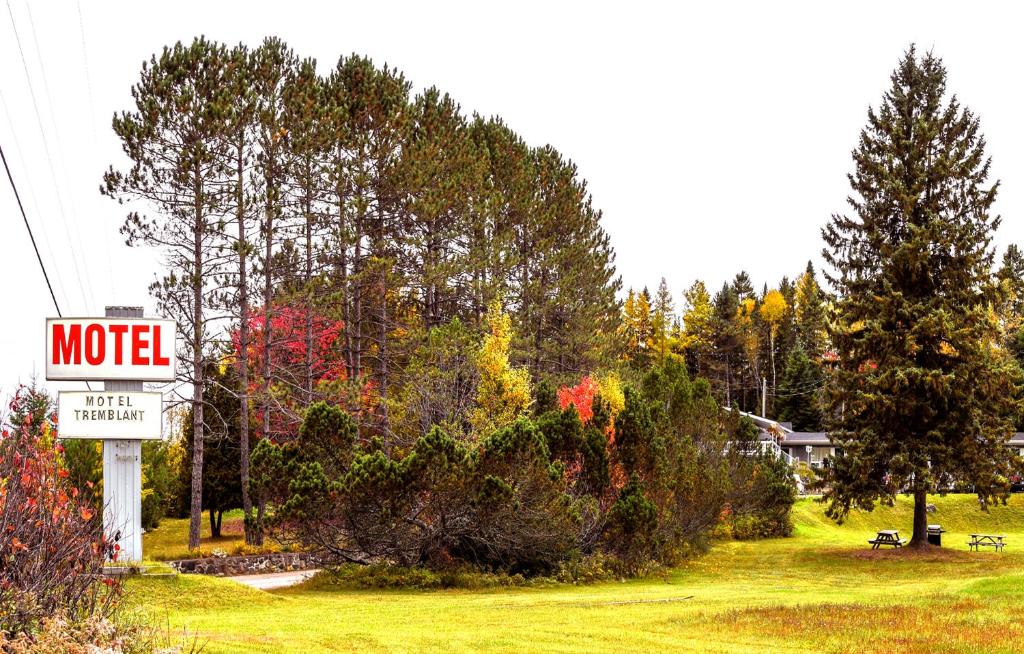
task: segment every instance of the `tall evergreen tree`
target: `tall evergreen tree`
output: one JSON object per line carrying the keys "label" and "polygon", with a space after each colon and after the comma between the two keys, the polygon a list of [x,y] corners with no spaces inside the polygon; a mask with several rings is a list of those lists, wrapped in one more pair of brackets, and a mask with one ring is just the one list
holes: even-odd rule
{"label": "tall evergreen tree", "polygon": [[152,218],[136,211],[130,212],[122,229],[129,245],[140,243],[161,248],[170,273],[150,287],[162,313],[175,318],[185,337],[179,343],[183,348],[181,360],[191,362],[190,368],[178,371],[184,381],[191,384],[193,425],[192,478],[189,547],[193,549],[199,545],[202,504],[202,475],[204,432],[204,366],[217,332],[208,325],[215,308],[223,304],[216,281],[222,274],[223,259],[217,252],[222,230],[223,198],[219,188],[224,176],[226,142],[225,127],[231,101],[225,77],[227,53],[223,47],[199,37],[189,46],[178,43],[143,65],[140,81],[132,88],[137,110],[114,115],[113,126],[132,165],[125,173],[109,168],[100,191],[119,200],[140,200],[156,212]]}
{"label": "tall evergreen tree", "polygon": [[802,346],[811,358],[819,359],[827,346],[827,319],[824,293],[818,282],[812,262],[808,261],[805,272],[797,280],[795,291],[797,333]]}
{"label": "tall evergreen tree", "polygon": [[688,364],[694,377],[707,375],[710,354],[714,341],[714,309],[711,298],[703,281],[697,279],[684,293],[683,326],[683,342],[688,354]]}
{"label": "tall evergreen tree", "polygon": [[[253,195],[253,135],[255,108],[255,99],[251,81],[251,56],[247,47],[240,45],[230,50],[225,79],[225,86],[232,99],[225,123],[226,159],[224,170],[226,193],[226,208],[234,224],[234,234],[228,226],[222,234],[224,245],[234,262],[225,272],[225,309],[237,322],[237,350],[247,354],[251,347],[249,328],[251,307],[250,299],[253,258],[257,242],[258,220]],[[255,544],[258,539],[252,528],[252,504],[249,492],[250,449],[250,369],[248,356],[238,356],[236,363],[237,367],[239,414],[239,467],[241,500],[245,521],[245,537],[247,544]]]}
{"label": "tall evergreen tree", "polygon": [[815,362],[811,360],[799,343],[788,356],[776,399],[776,406],[780,420],[791,422],[795,431],[817,432],[822,429],[821,397],[823,393],[822,384],[822,371]]}
{"label": "tall evergreen tree", "polygon": [[668,355],[670,347],[670,339],[675,321],[675,310],[673,301],[664,276],[660,282],[655,295],[652,317],[652,353],[657,359],[659,365],[663,365]]}
{"label": "tall evergreen tree", "polygon": [[954,479],[971,483],[983,499],[1005,498],[1011,455],[1007,445],[1016,393],[1008,359],[998,346],[1000,333],[993,309],[999,295],[992,271],[991,238],[1000,221],[989,213],[999,185],[988,183],[990,165],[977,117],[952,97],[946,98],[946,70],[941,60],[929,53],[920,57],[912,46],[891,77],[892,84],[878,109],[869,110],[868,123],[853,154],[851,216],[835,215],[823,231],[826,261],[836,272],[828,277],[839,294],[830,334],[839,358],[836,380],[830,391],[830,415],[837,417],[829,432],[842,450],[831,471],[828,515],[841,520],[853,506],[871,509],[875,500],[890,501],[897,492],[910,491],[914,496],[913,546],[926,544],[927,494]]}

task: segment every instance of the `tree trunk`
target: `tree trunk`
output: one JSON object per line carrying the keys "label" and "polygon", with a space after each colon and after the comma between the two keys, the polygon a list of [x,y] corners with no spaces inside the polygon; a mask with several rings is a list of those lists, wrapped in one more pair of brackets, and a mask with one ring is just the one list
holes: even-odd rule
{"label": "tree trunk", "polygon": [[247,262],[248,247],[245,226],[244,183],[244,127],[240,138],[236,163],[236,200],[238,228],[238,239],[239,275],[238,283],[239,315],[239,348],[240,354],[238,358],[239,378],[239,391],[240,471],[241,493],[244,517],[244,534],[246,544],[252,545],[254,541],[252,520],[252,503],[249,491],[250,459],[249,430],[249,368],[248,364],[249,342],[249,320]]}
{"label": "tree trunk", "polygon": [[[313,251],[312,247],[313,229],[313,220],[310,197],[311,192],[308,188],[304,199],[305,221],[305,284],[306,288],[305,325],[305,344],[306,348],[305,365],[305,403],[307,407],[312,404],[313,398],[313,293],[312,289],[313,267]],[[311,175],[307,160],[307,180]]]}
{"label": "tree trunk", "polygon": [[212,507],[209,511],[209,518],[211,530],[211,538],[221,538],[222,511],[215,511]]}
{"label": "tree trunk", "polygon": [[204,376],[202,356],[203,332],[203,250],[202,188],[197,170],[195,175],[196,183],[193,262],[194,266],[194,275],[192,281],[193,303],[192,347],[193,389],[192,407],[193,411],[193,441],[189,539],[189,549],[199,548],[202,507],[202,486],[204,441],[203,404]]}
{"label": "tree trunk", "polygon": [[[364,224],[364,212],[361,207],[356,217],[356,221],[354,237],[354,253],[352,265],[354,278],[352,303],[353,307],[353,324],[349,330],[353,336],[352,352],[353,366],[353,379],[359,379],[362,374],[362,359],[361,361],[363,320],[362,310],[363,290],[362,265],[362,232]],[[360,189],[360,205],[362,201],[362,193]]]}
{"label": "tree trunk", "polygon": [[914,513],[913,534],[909,545],[912,547],[923,547],[928,545],[927,538],[927,488],[922,484],[915,481],[914,502]]}
{"label": "tree trunk", "polygon": [[273,284],[272,267],[274,223],[275,208],[273,196],[276,191],[270,187],[276,183],[273,164],[271,160],[266,177],[267,188],[266,211],[264,230],[265,246],[264,259],[263,318],[262,359],[262,391],[263,395],[261,399],[262,411],[262,438],[270,438],[270,390],[272,370],[271,366],[272,332],[271,324],[272,318]]}
{"label": "tree trunk", "polygon": [[[384,210],[380,203],[380,194],[378,190],[377,197],[377,241],[375,245],[375,253],[377,257],[379,293],[379,317],[377,335],[379,385],[378,390],[379,395],[382,399],[387,397],[389,379],[388,356],[389,358],[388,345],[387,278],[385,236],[386,230]],[[384,437],[385,451],[390,454],[391,443],[387,402],[382,401],[378,404],[380,412],[380,425]]]}

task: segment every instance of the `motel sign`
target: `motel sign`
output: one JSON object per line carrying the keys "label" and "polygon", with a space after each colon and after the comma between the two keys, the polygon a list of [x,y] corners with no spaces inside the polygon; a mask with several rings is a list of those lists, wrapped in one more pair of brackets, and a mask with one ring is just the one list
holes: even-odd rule
{"label": "motel sign", "polygon": [[104,534],[120,546],[120,559],[126,561],[142,560],[141,519],[141,441],[162,438],[162,393],[143,391],[143,382],[167,382],[175,380],[175,352],[176,324],[170,320],[143,318],[141,307],[108,307],[103,318],[51,318],[46,321],[46,380],[103,382],[104,390],[60,391],[58,395],[58,434],[60,438],[98,439],[103,441]]}
{"label": "motel sign", "polygon": [[175,367],[174,354],[175,324],[172,320],[115,318],[59,318],[47,320],[46,357],[46,379],[51,380],[108,380],[173,381]]}

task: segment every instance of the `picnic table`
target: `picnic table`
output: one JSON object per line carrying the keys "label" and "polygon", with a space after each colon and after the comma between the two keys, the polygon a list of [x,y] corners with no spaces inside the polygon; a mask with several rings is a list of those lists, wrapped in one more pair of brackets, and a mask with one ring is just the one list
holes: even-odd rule
{"label": "picnic table", "polygon": [[895,548],[901,547],[907,543],[907,539],[900,539],[898,530],[879,530],[875,539],[869,540],[868,543],[872,545],[872,549],[878,549],[883,546],[891,546]]}
{"label": "picnic table", "polygon": [[1001,551],[1005,545],[1005,535],[987,534],[971,534],[968,544],[971,551],[980,551],[980,547],[984,546],[988,547],[992,547],[997,551]]}

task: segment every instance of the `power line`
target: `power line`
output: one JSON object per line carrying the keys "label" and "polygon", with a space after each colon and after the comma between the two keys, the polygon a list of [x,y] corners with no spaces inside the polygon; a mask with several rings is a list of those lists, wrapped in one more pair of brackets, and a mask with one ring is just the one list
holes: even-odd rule
{"label": "power line", "polygon": [[[61,291],[62,300],[65,306],[70,306],[68,299],[66,285],[63,280],[60,267],[55,265],[57,260],[53,251],[51,238],[45,221],[40,221],[41,237],[51,262],[54,266],[53,270],[57,289]],[[0,103],[3,107],[10,133],[23,170],[28,171],[29,167],[25,161],[23,150],[19,141],[16,129],[1,88],[0,89]],[[28,198],[37,215],[41,214],[39,208],[40,204],[34,190],[34,186],[30,177],[24,179],[28,189]]]}
{"label": "power line", "polygon": [[[89,99],[90,119],[90,129],[94,150],[98,150],[97,143],[95,104],[93,93],[87,52],[86,37],[84,29],[84,21],[80,1],[76,2],[79,21],[86,87]],[[112,298],[114,293],[114,280],[110,242],[110,230],[103,224],[104,244],[106,254],[111,296]]]}
{"label": "power line", "polygon": [[[46,269],[42,259],[35,239],[25,211],[17,188],[1,145],[0,146],[0,159],[3,163],[9,182],[13,191],[27,230],[50,294],[58,317],[63,317]],[[86,386],[91,391],[91,384],[87,381]]]}
{"label": "power line", "polygon": [[[30,4],[26,1],[26,11],[29,18],[31,31],[41,75],[45,96],[49,110],[51,122],[57,142],[56,150],[66,186],[65,187],[70,199],[70,213],[77,243],[82,243],[79,219],[77,213],[74,189],[71,176],[69,174],[62,146],[63,140],[56,119],[55,108],[48,83],[48,79],[39,41]],[[97,306],[92,280],[87,277],[86,284],[91,297],[93,306]],[[109,267],[110,263],[109,239],[105,239],[104,243],[107,249],[106,258]],[[112,290],[113,280],[112,274],[109,279]],[[83,268],[85,263],[83,258]]]}
{"label": "power line", "polygon": [[13,191],[36,255],[58,316],[63,317],[52,286],[33,234],[32,230],[27,218],[18,190],[14,181],[3,150],[2,145],[0,145],[0,159],[2,159],[6,173]]}
{"label": "power line", "polygon": [[[75,253],[76,249],[69,230],[58,183],[42,120],[23,49],[9,0],[7,0],[7,8],[23,65],[24,71],[44,148],[44,152],[46,156],[51,178],[55,188],[55,196],[69,245],[71,258],[79,285],[83,301],[87,296],[83,282],[83,276],[80,271]],[[95,301],[93,296],[93,305]]]}

